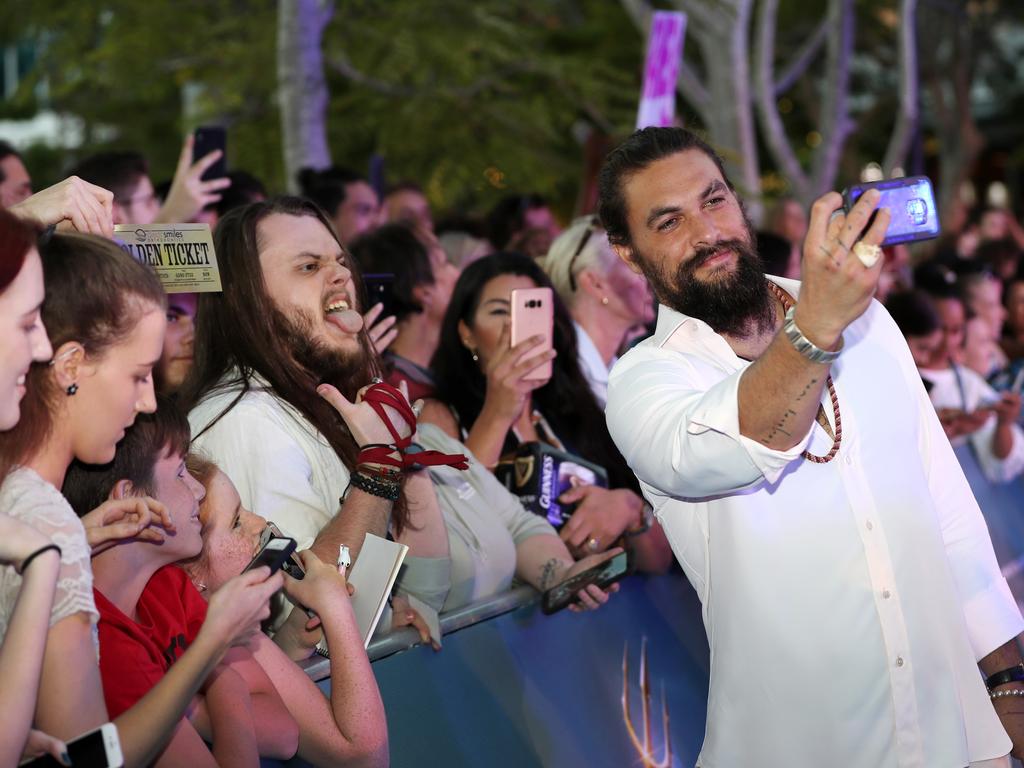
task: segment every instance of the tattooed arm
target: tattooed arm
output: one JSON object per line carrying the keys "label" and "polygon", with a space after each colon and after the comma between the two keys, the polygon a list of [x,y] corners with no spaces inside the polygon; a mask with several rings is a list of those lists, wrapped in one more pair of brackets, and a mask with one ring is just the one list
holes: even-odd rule
{"label": "tattooed arm", "polygon": [[[837,193],[829,193],[814,203],[803,251],[802,274],[803,280],[794,320],[798,329],[819,348],[829,350],[838,348],[843,330],[867,309],[875,292],[884,259],[867,268],[851,250],[858,240],[870,245],[881,243],[889,221],[888,213],[883,209],[868,228],[869,218],[878,200],[878,194],[872,190],[863,195],[848,216],[835,212],[842,200]],[[808,433],[816,414],[830,366],[811,362],[797,351],[781,332],[742,376],[739,386],[739,433],[772,449],[786,450],[796,445]]]}
{"label": "tattooed arm", "polygon": [[[542,592],[620,552],[617,548],[575,562],[562,540],[556,535],[542,534],[523,539],[517,546],[517,557],[516,576]],[[578,604],[572,606],[575,610],[594,609],[606,602],[610,593],[617,590],[617,585],[612,585],[606,592],[594,585],[589,585],[577,593]]]}

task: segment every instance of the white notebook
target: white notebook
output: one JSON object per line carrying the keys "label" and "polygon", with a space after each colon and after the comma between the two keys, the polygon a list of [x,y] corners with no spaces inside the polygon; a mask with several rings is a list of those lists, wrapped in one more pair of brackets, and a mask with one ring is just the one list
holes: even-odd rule
{"label": "white notebook", "polygon": [[348,575],[348,581],[355,587],[352,603],[358,625],[364,640],[364,647],[367,647],[379,620],[408,550],[407,546],[367,533],[356,561]]}

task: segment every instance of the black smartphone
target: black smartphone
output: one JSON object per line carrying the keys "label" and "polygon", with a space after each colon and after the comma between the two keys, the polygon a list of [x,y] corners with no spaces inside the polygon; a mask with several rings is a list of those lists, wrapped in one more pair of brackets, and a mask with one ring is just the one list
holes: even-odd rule
{"label": "black smartphone", "polygon": [[203,181],[221,178],[227,176],[226,149],[226,129],[220,126],[200,126],[194,130],[193,157],[193,164],[215,150],[221,150],[221,157],[205,170],[201,177]]}
{"label": "black smartphone", "polygon": [[383,309],[377,321],[395,314],[395,302],[393,292],[395,277],[393,273],[372,273],[363,275],[363,279],[367,297],[366,311],[370,309],[379,302],[383,305]]}
{"label": "black smartphone", "polygon": [[246,572],[262,566],[270,566],[271,576],[287,561],[296,548],[296,540],[285,537],[272,537],[263,544],[252,560],[242,572]]}
{"label": "black smartphone", "polygon": [[932,183],[926,175],[855,184],[843,191],[844,212],[848,213],[863,193],[869,189],[877,189],[882,193],[877,208],[887,208],[890,212],[890,221],[882,246],[936,238],[941,231]]}
{"label": "black smartphone", "polygon": [[[288,575],[297,580],[303,579],[305,574],[304,568],[301,561],[295,552],[293,551],[281,567]],[[271,538],[287,538],[273,522],[268,522],[266,527],[261,535],[261,541],[260,548],[262,549]]]}
{"label": "black smartphone", "polygon": [[[117,728],[113,723],[107,723],[93,731],[87,733],[67,742],[67,752],[73,766],[88,766],[96,768],[121,768],[124,764]],[[50,755],[43,755],[21,765],[21,768],[59,768],[63,765]]]}
{"label": "black smartphone", "polygon": [[544,592],[542,596],[541,608],[544,614],[552,614],[566,607],[574,601],[576,593],[585,586],[593,584],[603,588],[622,579],[632,571],[632,564],[628,552],[623,551],[604,562],[582,572]]}

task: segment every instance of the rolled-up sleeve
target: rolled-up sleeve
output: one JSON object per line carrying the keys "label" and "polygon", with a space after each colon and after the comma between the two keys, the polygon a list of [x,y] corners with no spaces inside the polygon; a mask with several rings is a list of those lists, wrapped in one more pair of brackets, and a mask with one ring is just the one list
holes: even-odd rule
{"label": "rolled-up sleeve", "polygon": [[658,347],[633,349],[617,364],[610,379],[606,415],[611,436],[639,479],[669,496],[686,499],[703,499],[776,481],[788,464],[801,455],[810,437],[810,430],[793,448],[783,451],[773,450],[739,433],[738,387],[743,371],[719,375],[715,381],[707,371],[699,371],[685,355]]}

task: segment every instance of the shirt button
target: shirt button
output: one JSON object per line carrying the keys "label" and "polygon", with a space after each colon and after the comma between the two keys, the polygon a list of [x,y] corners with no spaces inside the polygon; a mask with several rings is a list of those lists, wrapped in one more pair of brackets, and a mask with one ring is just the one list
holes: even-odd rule
{"label": "shirt button", "polygon": [[888,599],[892,596],[889,590],[886,589],[882,591],[882,595],[884,599]]}
{"label": "shirt button", "polygon": [[873,530],[873,524],[869,519],[866,523],[866,527],[869,531]]}
{"label": "shirt button", "polygon": [[845,462],[848,466],[853,464],[853,460],[852,456],[848,454],[845,458]]}
{"label": "shirt button", "polygon": [[904,660],[902,656],[898,656],[896,660],[896,666],[899,667],[903,667],[904,665]]}

